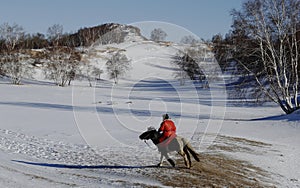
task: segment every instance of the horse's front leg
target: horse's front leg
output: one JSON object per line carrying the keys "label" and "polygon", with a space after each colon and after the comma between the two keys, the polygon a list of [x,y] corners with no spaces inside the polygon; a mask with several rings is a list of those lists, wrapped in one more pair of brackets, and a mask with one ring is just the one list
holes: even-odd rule
{"label": "horse's front leg", "polygon": [[164,155],[167,160],[172,166],[173,167],[175,167],[175,163],[169,156],[167,152],[165,153],[164,154]]}
{"label": "horse's front leg", "polygon": [[162,166],[163,161],[164,157],[163,152],[161,152],[160,161],[158,165],[156,166]]}
{"label": "horse's front leg", "polygon": [[160,164],[159,162],[158,166],[162,166],[163,161],[164,157],[165,157],[170,164],[174,167],[175,167],[175,162],[169,157],[167,153],[161,152]]}

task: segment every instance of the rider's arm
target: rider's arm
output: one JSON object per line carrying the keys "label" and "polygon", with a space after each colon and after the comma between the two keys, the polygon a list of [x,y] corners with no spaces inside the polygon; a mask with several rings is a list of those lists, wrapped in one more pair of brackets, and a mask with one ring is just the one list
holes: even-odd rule
{"label": "rider's arm", "polygon": [[160,132],[164,131],[165,127],[164,128],[164,123],[162,122],[159,129],[158,128],[158,132]]}

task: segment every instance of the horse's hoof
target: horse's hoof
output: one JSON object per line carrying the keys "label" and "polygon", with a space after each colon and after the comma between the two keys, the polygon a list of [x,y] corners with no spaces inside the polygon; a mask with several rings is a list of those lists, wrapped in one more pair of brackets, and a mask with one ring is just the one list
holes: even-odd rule
{"label": "horse's hoof", "polygon": [[158,163],[157,166],[160,167],[163,165],[160,163]]}

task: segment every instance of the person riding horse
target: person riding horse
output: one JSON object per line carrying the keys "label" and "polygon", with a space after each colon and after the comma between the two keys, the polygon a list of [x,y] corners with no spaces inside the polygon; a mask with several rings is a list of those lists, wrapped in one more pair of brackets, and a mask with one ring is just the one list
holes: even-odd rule
{"label": "person riding horse", "polygon": [[195,160],[199,162],[200,161],[199,156],[199,155],[193,148],[187,139],[184,138],[176,135],[176,127],[173,121],[169,119],[169,115],[164,113],[163,117],[163,121],[160,127],[157,131],[155,127],[148,127],[148,130],[143,133],[139,136],[140,139],[145,141],[150,139],[158,148],[158,150],[161,154],[160,161],[158,165],[156,166],[162,166],[163,160],[165,157],[167,160],[174,168],[176,164],[169,156],[168,153],[172,152],[173,151],[177,151],[184,159],[185,164],[187,168],[190,168],[192,163],[191,161],[190,154],[194,157]]}
{"label": "person riding horse", "polygon": [[163,116],[163,120],[161,124],[160,125],[160,129],[159,127],[158,131],[161,132],[161,137],[159,139],[159,146],[164,148],[168,146],[168,145],[176,136],[176,127],[174,123],[170,118],[168,114],[164,114]]}

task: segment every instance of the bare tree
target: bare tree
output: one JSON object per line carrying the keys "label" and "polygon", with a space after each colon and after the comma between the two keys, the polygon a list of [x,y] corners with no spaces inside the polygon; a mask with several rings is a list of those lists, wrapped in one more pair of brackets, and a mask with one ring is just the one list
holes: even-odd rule
{"label": "bare tree", "polygon": [[53,41],[53,45],[57,46],[60,39],[62,38],[63,34],[63,26],[59,24],[56,24],[52,25],[52,26],[48,28],[47,33],[48,38],[52,43]]}
{"label": "bare tree", "polygon": [[101,69],[97,67],[93,67],[91,73],[91,74],[95,79],[96,80],[101,80],[101,75],[102,75],[104,71]]}
{"label": "bare tree", "polygon": [[[206,81],[205,83],[207,83],[207,78],[212,79],[214,75],[216,78],[216,70],[212,70],[212,67],[214,67],[212,63],[208,63],[204,61],[205,57],[204,49],[201,47],[188,47],[183,51],[179,52],[171,58],[174,60],[172,62],[178,69],[175,74],[175,77],[179,78],[180,82],[180,85],[184,85],[186,79],[188,78],[191,80],[196,80],[201,82]],[[207,86],[207,84],[204,85]]]}
{"label": "bare tree", "polygon": [[49,49],[49,52],[48,61],[46,64],[44,72],[45,72],[45,77],[49,79],[54,80],[55,84],[56,84],[63,87],[68,83],[70,86],[70,82],[75,78],[76,74],[80,71],[79,68],[79,64],[81,57],[79,53],[74,48],[62,47],[57,47]]}
{"label": "bare tree", "polygon": [[17,24],[10,25],[7,23],[5,23],[0,26],[0,39],[3,40],[6,47],[7,51],[11,51],[15,49],[16,46],[20,41],[23,37],[25,33],[23,27],[22,27]]}
{"label": "bare tree", "polygon": [[[82,55],[81,61],[82,63],[82,76],[88,80],[90,88],[91,86],[92,88],[92,82],[101,79],[101,76],[104,71],[96,66],[97,63],[98,65],[99,56],[97,56],[97,52],[94,48],[90,48],[83,54]],[[95,64],[93,63],[95,60]]]}
{"label": "bare tree", "polygon": [[90,88],[91,87],[93,86],[92,83],[94,81],[99,80],[101,79],[101,75],[104,71],[99,68],[94,66],[90,64],[88,64],[84,66],[84,75],[87,79],[89,83]]}
{"label": "bare tree", "polygon": [[177,79],[178,77],[180,81],[180,85],[184,85],[185,84],[185,80],[188,78],[191,80],[197,80],[201,78],[201,75],[202,73],[199,66],[195,60],[192,57],[185,53],[179,53],[172,57],[173,61],[171,62],[176,65],[178,67],[178,71],[176,71],[175,76]]}
{"label": "bare tree", "polygon": [[121,26],[117,27],[106,33],[100,36],[99,35],[99,40],[97,42],[103,45],[115,43],[119,43],[124,42],[125,36],[128,34],[122,30],[124,29],[122,29]]}
{"label": "bare tree", "polygon": [[123,55],[120,51],[116,51],[112,56],[106,63],[107,70],[109,74],[111,79],[114,79],[114,83],[117,84],[120,76],[124,75],[127,71],[131,68],[130,61],[124,53]]}
{"label": "bare tree", "polygon": [[34,71],[32,67],[31,63],[33,63],[33,59],[27,54],[20,54],[20,52],[17,52],[13,53],[2,55],[1,62],[3,62],[3,68],[5,71],[5,75],[9,76],[9,77],[11,80],[12,84],[16,84],[17,85],[21,84],[21,80],[24,78],[31,78]]}
{"label": "bare tree", "polygon": [[180,41],[180,43],[185,44],[189,44],[193,45],[199,42],[199,40],[197,40],[194,36],[190,35],[189,35],[182,37],[182,39]]}
{"label": "bare tree", "polygon": [[160,28],[155,28],[155,29],[151,31],[151,34],[150,39],[154,41],[164,41],[166,39],[167,35],[167,33]]}
{"label": "bare tree", "polygon": [[5,76],[5,71],[4,62],[2,60],[3,58],[1,54],[0,61],[0,76]]}
{"label": "bare tree", "polygon": [[33,69],[30,63],[34,60],[20,48],[20,44],[24,38],[25,33],[22,27],[16,24],[10,25],[7,23],[5,23],[0,26],[0,39],[3,43],[5,48],[2,48],[0,52],[0,70],[1,74],[4,74],[10,77],[13,84],[19,85],[24,77],[31,77],[33,73]]}
{"label": "bare tree", "polygon": [[185,67],[187,63],[187,58],[186,54],[183,54],[179,52],[172,57],[172,62],[178,69],[175,73],[175,78],[178,78],[180,82],[181,87],[182,86],[185,85],[185,82],[189,77],[185,68]]}
{"label": "bare tree", "polygon": [[244,3],[241,11],[234,10],[232,14],[234,18],[233,34],[233,39],[239,39],[234,41],[232,51],[235,60],[254,78],[260,90],[271,100],[279,105],[285,113],[289,114],[300,108],[300,103],[298,95],[299,89],[299,76],[300,72],[299,63],[300,57],[299,53],[300,43],[300,1],[296,0],[253,0]]}

